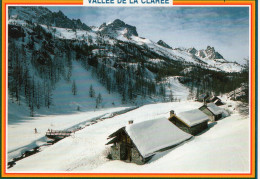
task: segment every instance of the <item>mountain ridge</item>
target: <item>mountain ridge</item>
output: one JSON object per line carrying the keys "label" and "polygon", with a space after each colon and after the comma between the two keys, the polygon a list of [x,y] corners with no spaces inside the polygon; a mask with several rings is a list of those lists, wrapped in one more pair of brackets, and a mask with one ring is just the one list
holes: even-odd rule
{"label": "mountain ridge", "polygon": [[[60,11],[58,12],[52,12],[48,9],[43,7],[32,7],[33,12],[38,15],[43,14],[39,17],[32,17],[38,19],[38,23],[47,25],[48,26],[52,25],[52,27],[71,28],[74,32],[76,28],[77,29],[89,31],[93,31],[95,33],[99,33],[104,36],[108,36],[111,38],[120,40],[125,41],[129,41],[135,43],[139,45],[147,45],[152,44],[153,48],[157,44],[148,39],[139,37],[135,26],[127,24],[120,19],[116,19],[110,23],[104,23],[94,30],[93,27],[90,27],[83,23],[79,20],[71,20]],[[157,50],[167,56],[176,60],[180,59],[185,61],[203,65],[207,64],[206,68],[218,70],[222,70],[226,72],[238,72],[242,70],[242,66],[237,63],[232,62],[228,61],[220,54],[216,51],[214,47],[209,46],[208,45],[206,49],[198,50],[194,48],[190,48],[194,51],[190,51],[189,48],[187,50],[188,54],[181,55],[177,53],[167,44],[164,41],[160,40],[156,43],[161,46],[174,51]],[[13,7],[10,10],[10,18],[15,15],[12,11]],[[23,9],[17,12],[19,13],[24,11],[23,7],[20,8]],[[30,19],[26,15],[24,20]],[[214,61],[208,61],[210,60],[216,60]]]}

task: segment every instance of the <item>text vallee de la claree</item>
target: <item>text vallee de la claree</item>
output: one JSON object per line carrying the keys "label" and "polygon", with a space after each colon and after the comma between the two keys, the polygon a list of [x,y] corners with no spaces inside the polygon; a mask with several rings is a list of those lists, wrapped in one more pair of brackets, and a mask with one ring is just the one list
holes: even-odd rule
{"label": "text vallee de la claree", "polygon": [[169,4],[169,0],[88,0],[88,3],[91,4],[131,4],[129,5],[134,4]]}

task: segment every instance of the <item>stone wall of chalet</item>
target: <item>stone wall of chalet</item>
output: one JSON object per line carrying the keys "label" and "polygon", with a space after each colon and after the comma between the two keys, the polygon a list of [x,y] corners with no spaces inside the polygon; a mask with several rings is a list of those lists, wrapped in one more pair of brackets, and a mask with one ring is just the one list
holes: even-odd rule
{"label": "stone wall of chalet", "polygon": [[142,156],[141,156],[136,148],[137,147],[133,147],[131,151],[131,156],[132,154],[131,158],[131,162],[141,165],[144,164],[144,161]]}
{"label": "stone wall of chalet", "polygon": [[111,157],[114,161],[115,160],[120,160],[120,144],[117,143],[111,147],[111,153],[110,151]]}
{"label": "stone wall of chalet", "polygon": [[191,134],[193,135],[197,135],[197,134],[202,132],[203,131],[208,128],[208,123],[206,120],[205,122],[198,124],[190,128]]}

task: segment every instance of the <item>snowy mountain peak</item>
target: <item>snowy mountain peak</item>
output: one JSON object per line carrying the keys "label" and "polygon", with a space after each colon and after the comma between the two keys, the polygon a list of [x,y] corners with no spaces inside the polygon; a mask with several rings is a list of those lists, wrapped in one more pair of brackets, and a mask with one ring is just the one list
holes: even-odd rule
{"label": "snowy mountain peak", "polygon": [[123,35],[127,37],[134,36],[138,36],[138,34],[135,26],[132,26],[127,24],[121,20],[119,19],[117,19],[112,22],[113,23],[107,23],[109,24],[103,23],[99,28],[99,30],[102,34],[110,36],[115,38],[116,37],[119,35]]}
{"label": "snowy mountain peak", "polygon": [[193,47],[194,48],[190,48],[189,47],[188,52],[194,55],[199,52]]}
{"label": "snowy mountain peak", "polygon": [[125,26],[126,25],[123,21],[119,19],[115,19],[112,23],[108,23],[109,26],[110,24],[116,26]]}
{"label": "snowy mountain peak", "polygon": [[170,46],[162,40],[159,40],[157,43],[157,44],[162,46],[166,48],[172,49],[172,47]]}
{"label": "snowy mountain peak", "polygon": [[208,56],[208,58],[213,59],[224,59],[222,55],[221,55],[217,52],[215,51],[214,47],[207,46],[206,52]]}
{"label": "snowy mountain peak", "polygon": [[211,60],[220,59],[224,59],[224,58],[220,53],[216,52],[214,47],[208,46],[207,46],[206,50],[199,50],[199,52],[197,52],[197,55],[202,58],[213,59]]}

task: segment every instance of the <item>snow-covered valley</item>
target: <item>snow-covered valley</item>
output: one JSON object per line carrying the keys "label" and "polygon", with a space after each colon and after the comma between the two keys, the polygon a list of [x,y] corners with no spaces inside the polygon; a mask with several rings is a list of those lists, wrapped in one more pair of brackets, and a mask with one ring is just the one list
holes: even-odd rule
{"label": "snow-covered valley", "polygon": [[[115,112],[121,111],[126,109],[129,107],[120,107],[114,108],[103,109],[95,111],[95,110],[87,112],[78,112],[73,114],[55,115],[48,115],[39,117],[31,118],[24,119],[22,122],[9,124],[8,129],[8,160],[10,161],[14,158],[19,156],[25,152],[25,151],[30,150],[47,142],[45,135],[48,129],[59,130],[67,130],[80,127],[84,127],[88,124],[91,124],[95,122],[95,120],[104,117],[108,117]],[[37,129],[37,133],[33,130],[36,128]]]}
{"label": "snow-covered valley", "polygon": [[[121,19],[116,19],[110,23],[104,23],[98,27],[89,26],[78,20],[70,19],[62,12],[52,12],[46,7],[22,7],[10,6],[8,10],[8,95],[7,141],[6,152],[8,172],[68,172],[91,173],[156,173],[215,172],[219,173],[250,172],[250,119],[248,113],[249,85],[249,66],[226,60],[215,48],[208,45],[205,49],[199,50],[192,48],[187,43],[187,48],[181,47],[172,47],[162,40],[156,42],[147,38],[138,36],[136,27],[125,23]],[[119,138],[131,146],[128,152],[138,145],[142,146],[142,142],[152,144],[142,148],[138,152],[144,156],[135,155],[145,164],[139,165],[118,160],[111,160],[112,143],[119,140],[117,136],[109,141],[111,135],[120,129],[134,133],[135,139],[125,137],[121,130]],[[169,119],[170,113],[186,121],[186,127],[200,130],[195,134],[185,130]],[[46,136],[46,131],[71,132],[70,136],[60,140],[51,141]],[[218,110],[217,114],[206,113],[201,107],[205,107],[201,101],[209,102]],[[152,135],[139,135],[143,130]],[[131,152],[129,161],[133,161],[131,157],[135,156]],[[161,140],[159,147],[155,139]],[[194,116],[192,123],[187,122]],[[214,122],[217,117],[222,118]],[[168,130],[165,134],[163,129]],[[153,140],[148,139],[153,136]]]}
{"label": "snow-covered valley", "polygon": [[[115,161],[107,159],[110,147],[106,145],[107,141],[107,137],[121,127],[128,125],[128,121],[132,119],[135,123],[164,117],[166,121],[169,116],[169,111],[173,109],[178,113],[184,111],[198,108],[202,104],[198,102],[185,101],[178,102],[151,104],[145,105],[139,108],[124,114],[113,117],[89,126],[83,129],[51,146],[43,148],[41,152],[19,161],[11,168],[7,172],[81,172],[85,173],[100,172],[118,173],[123,172],[128,173],[145,172],[152,173],[161,172],[159,173],[198,172],[248,172],[250,159],[249,138],[249,123],[250,125],[249,117],[240,115],[237,110],[238,102],[228,101],[224,108],[231,112],[231,115],[215,123],[209,123],[209,129],[194,137],[190,140],[174,148],[163,152],[159,152],[146,164],[142,165],[138,165],[121,161]],[[27,143],[43,137],[44,133],[49,128],[63,129],[95,117],[96,117],[121,109],[116,108],[93,112],[85,112],[69,115],[54,115],[35,118],[28,122],[24,122],[19,125],[8,125],[9,134],[8,143],[8,157],[18,155],[14,151]],[[39,134],[34,134],[34,127],[39,127]],[[13,135],[19,136],[15,139]]]}

